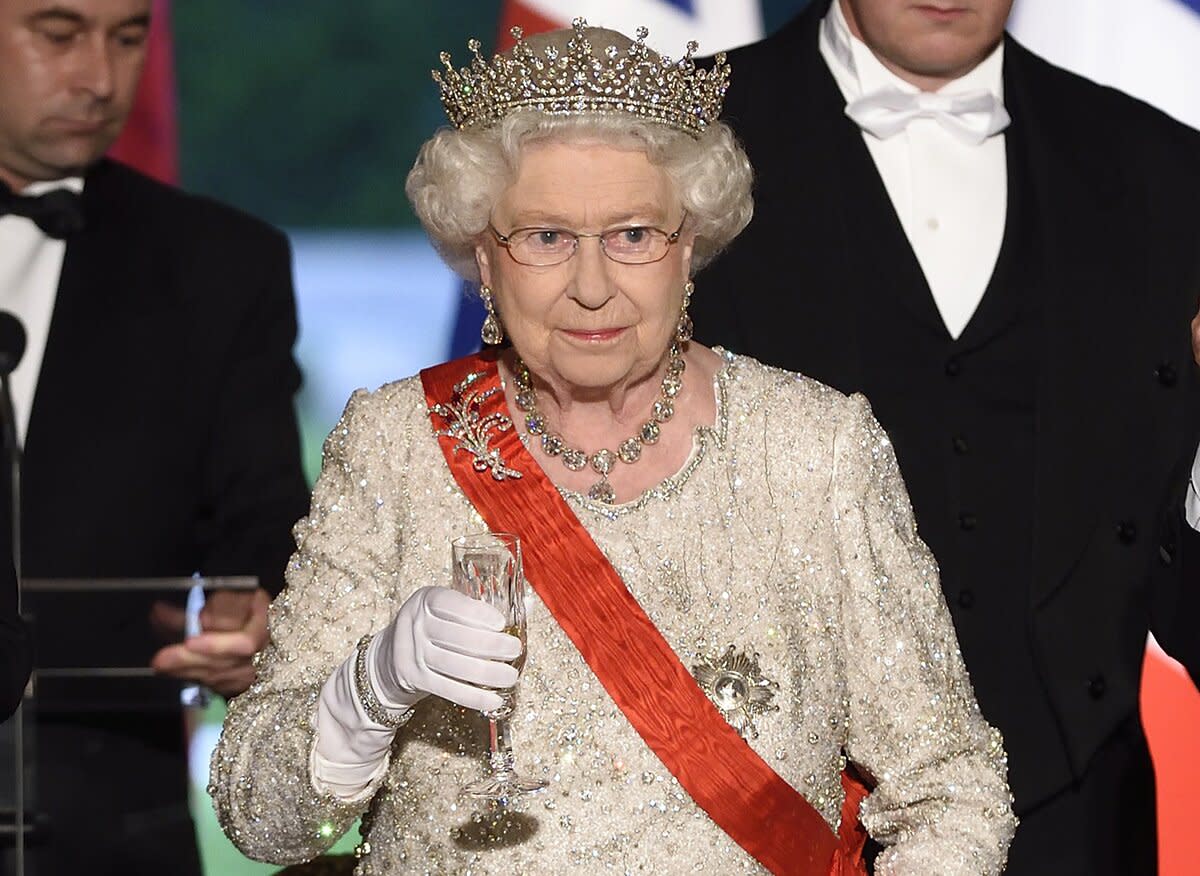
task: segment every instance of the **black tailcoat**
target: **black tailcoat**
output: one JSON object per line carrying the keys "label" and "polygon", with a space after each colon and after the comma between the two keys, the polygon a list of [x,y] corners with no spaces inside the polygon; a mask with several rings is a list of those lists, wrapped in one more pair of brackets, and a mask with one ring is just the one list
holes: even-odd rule
{"label": "black tailcoat", "polygon": [[[1102,833],[1137,835],[1136,848],[1101,851],[1099,872],[1138,872],[1153,851],[1152,776],[1136,714],[1141,662],[1147,629],[1200,680],[1200,580],[1182,569],[1195,560],[1197,536],[1182,519],[1184,493],[1199,440],[1200,386],[1190,352],[1189,327],[1200,292],[1200,136],[1138,101],[1049,65],[1006,36],[1003,66],[1010,210],[995,275],[974,317],[959,340],[950,339],[858,128],[844,114],[845,101],[818,51],[818,25],[829,3],[817,3],[774,36],[734,53],[725,117],[743,142],[756,172],[755,218],[741,237],[698,277],[693,310],[698,338],[819,379],[842,390],[865,392],[894,441],[921,530],[943,566],[943,582],[984,715],[1013,739],[1009,775],[1022,817],[1011,872],[1049,872],[1036,820],[1041,809],[1058,813],[1053,834],[1079,824],[1088,836],[1058,837],[1065,846],[1125,843]],[[1021,870],[1025,837],[1043,863]],[[1110,765],[1115,777],[1091,779],[1097,763]]]}
{"label": "black tailcoat", "polygon": [[[227,207],[168,188],[114,162],[102,161],[88,173],[84,190],[85,230],[69,239],[27,435],[24,476],[23,571],[26,577],[119,577],[254,574],[271,592],[278,592],[292,547],[290,528],[308,509],[293,402],[301,377],[291,353],[297,329],[289,247],[282,233]],[[39,719],[39,790],[42,806],[53,819],[52,850],[39,852],[39,876],[67,873],[194,873],[196,852],[187,806],[182,720],[178,706],[155,713],[42,714]],[[103,618],[80,619],[80,646],[115,634]]]}

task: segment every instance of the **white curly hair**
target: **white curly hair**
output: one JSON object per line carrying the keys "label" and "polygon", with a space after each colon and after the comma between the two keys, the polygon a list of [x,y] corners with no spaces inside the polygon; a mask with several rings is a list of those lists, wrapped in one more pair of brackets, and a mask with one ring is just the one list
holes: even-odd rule
{"label": "white curly hair", "polygon": [[710,125],[699,139],[662,124],[619,113],[557,116],[526,109],[515,111],[496,124],[482,129],[441,129],[423,145],[406,181],[406,192],[421,223],[444,260],[459,275],[474,282],[480,280],[474,250],[480,235],[485,232],[495,203],[516,177],[523,148],[531,143],[558,142],[607,145],[644,151],[651,163],[665,170],[696,234],[692,262],[693,273],[705,265],[743,230],[752,217],[752,171],[747,156],[730,129],[723,121]]}

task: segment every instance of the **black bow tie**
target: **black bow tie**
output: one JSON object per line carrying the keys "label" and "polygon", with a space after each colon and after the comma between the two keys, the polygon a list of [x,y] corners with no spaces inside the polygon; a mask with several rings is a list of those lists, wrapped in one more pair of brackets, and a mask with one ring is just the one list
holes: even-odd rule
{"label": "black bow tie", "polygon": [[5,183],[0,181],[0,216],[10,214],[30,219],[48,236],[61,239],[84,229],[84,212],[81,195],[66,188],[55,189],[37,196],[16,195]]}

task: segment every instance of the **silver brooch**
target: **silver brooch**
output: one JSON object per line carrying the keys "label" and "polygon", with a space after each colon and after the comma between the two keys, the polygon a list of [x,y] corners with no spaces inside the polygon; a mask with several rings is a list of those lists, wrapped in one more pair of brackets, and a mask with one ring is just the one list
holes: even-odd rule
{"label": "silver brooch", "polygon": [[731,644],[718,657],[700,657],[700,662],[693,666],[692,673],[697,682],[724,717],[744,739],[757,738],[759,733],[754,721],[758,716],[770,711],[776,711],[779,707],[771,702],[778,687],[777,683],[764,677],[758,662],[758,653],[746,654]]}
{"label": "silver brooch", "polygon": [[445,429],[436,431],[436,435],[449,437],[455,440],[454,452],[465,451],[474,456],[473,467],[477,473],[489,471],[496,481],[521,478],[521,473],[507,466],[498,449],[489,447],[492,432],[504,433],[513,427],[511,419],[500,411],[481,416],[480,407],[502,389],[496,386],[481,393],[471,388],[483,376],[484,372],[471,372],[453,388],[453,397],[450,403],[437,403],[430,408],[430,412],[443,418],[447,424]]}

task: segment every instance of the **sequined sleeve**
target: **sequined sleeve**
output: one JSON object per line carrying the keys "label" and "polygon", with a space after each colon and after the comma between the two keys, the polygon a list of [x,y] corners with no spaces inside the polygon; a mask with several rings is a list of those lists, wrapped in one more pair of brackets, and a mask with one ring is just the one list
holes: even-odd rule
{"label": "sequined sleeve", "polygon": [[314,790],[309,767],[320,687],[353,650],[359,636],[382,628],[390,619],[397,591],[396,572],[401,541],[400,518],[388,498],[401,490],[393,472],[403,470],[402,449],[389,445],[379,414],[387,388],[374,395],[356,392],[324,446],[322,471],[313,493],[310,513],[294,527],[297,548],[286,571],[286,588],[270,608],[270,643],[257,658],[257,683],[230,703],[220,740],[212,761],[210,790],[221,826],[234,843],[251,858],[284,864],[308,860],[327,849],[363,811],[375,788],[346,803]]}
{"label": "sequined sleeve", "polygon": [[837,438],[835,488],[837,537],[846,588],[842,600],[842,623],[851,724],[846,753],[876,787],[860,809],[865,827],[887,849],[877,859],[876,874],[997,874],[1002,870],[1015,826],[1001,737],[980,714],[941,591],[936,563],[919,535],[892,447],[861,396],[852,398],[853,416]]}

